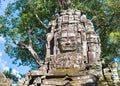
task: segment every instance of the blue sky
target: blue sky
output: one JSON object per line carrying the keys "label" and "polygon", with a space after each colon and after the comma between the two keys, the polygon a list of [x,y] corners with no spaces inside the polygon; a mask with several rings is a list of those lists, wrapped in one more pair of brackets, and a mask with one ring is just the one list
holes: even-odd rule
{"label": "blue sky", "polygon": [[[5,41],[3,37],[0,37],[0,71],[9,70],[9,68],[11,68],[17,71],[18,71],[23,74],[24,73],[28,71],[29,67],[23,66],[19,66],[16,64],[17,65],[13,64],[12,63],[13,59],[9,59],[11,58],[4,52],[4,47],[5,49],[4,43]],[[24,69],[25,69],[25,70],[24,71]]]}
{"label": "blue sky", "polygon": [[[19,74],[19,73],[23,74],[28,72],[30,68],[26,66],[19,66],[16,64],[17,65],[13,64],[12,63],[13,59],[9,59],[11,58],[4,52],[5,45],[4,47],[5,40],[1,35],[0,38],[0,72],[4,71],[5,70],[9,70],[9,68],[12,68],[14,70],[12,71],[14,75],[15,74],[19,77],[20,77]],[[0,15],[4,15],[4,11],[6,7],[9,2],[13,2],[13,0],[1,0],[0,9]]]}

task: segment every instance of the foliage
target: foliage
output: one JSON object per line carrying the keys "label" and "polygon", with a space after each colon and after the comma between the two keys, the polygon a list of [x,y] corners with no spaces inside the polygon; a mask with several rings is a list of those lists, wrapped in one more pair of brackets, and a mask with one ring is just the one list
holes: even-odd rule
{"label": "foliage", "polygon": [[[31,36],[32,43],[34,47],[34,49],[38,53],[39,56],[41,56],[42,59],[44,57],[44,53],[43,52],[45,52],[45,41],[44,42],[42,40],[45,40],[45,33],[46,33],[46,31],[42,29],[42,27],[40,27],[41,26],[35,17],[35,14],[33,13],[33,11],[40,10],[40,11],[38,11],[39,13],[43,14],[43,17],[41,17],[42,21],[44,21],[45,19],[42,18],[46,17],[47,13],[45,10],[47,10],[47,8],[46,9],[43,9],[43,4],[40,4],[40,3],[42,3],[42,1],[36,1],[34,4],[32,0],[31,3],[28,2],[27,0],[25,0],[23,1],[23,0],[16,1],[15,3],[12,3],[8,5],[8,7],[5,12],[6,14],[4,18],[5,24],[7,26],[2,30],[1,31],[6,38],[7,41],[5,45],[6,45],[6,51],[11,58],[15,58],[14,64],[16,62],[16,60],[20,59],[22,63],[20,63],[20,65],[22,64],[22,65],[29,65],[30,64],[33,68],[36,68],[37,65],[35,64],[35,61],[33,61],[33,59],[31,57],[32,57],[27,50],[22,50],[19,47],[13,46],[13,44],[11,45],[11,42],[13,42],[13,40],[19,41],[18,42],[22,42],[22,43],[28,44],[29,41],[29,34],[28,34],[28,31],[29,29],[32,29],[32,31],[31,34],[33,35]],[[32,6],[30,5],[29,4],[33,3],[33,6],[36,6],[36,7],[34,7],[32,8]],[[37,7],[36,4],[39,3]],[[36,8],[36,10],[34,9],[33,8]],[[42,13],[46,12],[45,14]],[[26,57],[29,57],[29,58],[26,58]],[[21,3],[23,3],[22,5]],[[42,11],[41,9],[43,9]]]}
{"label": "foliage", "polygon": [[120,70],[118,70],[118,75],[120,78]]}
{"label": "foliage", "polygon": [[17,83],[19,78],[20,77],[18,77],[12,73],[12,69],[10,67],[9,71],[3,71],[3,73],[6,77],[7,78],[12,79],[14,83]]}
{"label": "foliage", "polygon": [[[44,53],[45,51],[45,44],[46,42],[45,35],[47,31],[43,25],[44,24],[40,23],[36,17],[36,13],[37,14],[41,21],[47,26],[48,22],[56,17],[56,13],[58,13],[60,9],[62,9],[58,4],[57,0],[17,0],[13,3],[10,3],[6,9],[5,14],[5,15],[2,19],[4,23],[3,27],[0,29],[0,33],[2,33],[6,39],[6,47],[5,51],[7,52],[10,57],[15,59],[14,64],[17,60],[21,60],[20,66],[21,65],[31,65],[31,67],[36,68],[37,66],[35,60],[34,61],[32,57],[33,57],[27,49],[21,49],[20,46],[16,46],[12,43],[15,41],[20,44],[21,43],[26,44],[24,45],[29,45],[31,39],[32,41],[32,47],[41,59],[44,59],[45,55]],[[101,56],[105,58],[110,61],[113,61],[114,56],[115,57],[119,57],[120,55],[119,50],[120,52],[119,36],[120,36],[119,32],[120,28],[120,9],[119,11],[120,5],[120,0],[71,0],[72,3],[70,7],[69,8],[79,9],[80,10],[87,15],[88,18],[91,19],[94,24],[96,32],[100,35],[101,41],[102,46],[101,44],[102,51]]]}

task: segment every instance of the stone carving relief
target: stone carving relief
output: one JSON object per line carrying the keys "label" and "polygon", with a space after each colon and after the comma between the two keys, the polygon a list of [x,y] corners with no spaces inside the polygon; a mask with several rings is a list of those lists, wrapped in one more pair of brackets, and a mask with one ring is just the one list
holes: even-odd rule
{"label": "stone carving relief", "polygon": [[[75,59],[81,58],[82,62],[83,60],[83,66],[84,64],[84,63],[88,63],[92,64],[97,62],[98,59],[99,61],[101,51],[100,46],[99,36],[98,36],[94,30],[94,27],[92,22],[88,19],[87,19],[86,15],[82,14],[82,12],[78,10],[73,10],[69,9],[67,10],[62,10],[56,20],[51,21],[49,24],[51,26],[51,30],[50,33],[47,34],[47,44],[46,48],[47,50],[46,54],[46,58],[49,57],[53,63],[60,63],[59,61],[57,62],[57,59],[59,59],[63,60],[63,58],[67,58],[67,54],[66,56],[59,57],[57,57],[61,55],[59,54],[69,53],[73,53],[73,52],[78,54],[77,56],[73,56],[72,59],[72,61],[75,57]],[[51,48],[50,44],[52,40],[54,44]],[[50,50],[54,51],[52,55]],[[71,63],[74,64],[76,63],[77,59],[75,62]],[[56,58],[55,61],[53,61],[54,59],[52,58]],[[80,60],[79,62],[81,62]],[[52,63],[51,61],[50,63]],[[68,63],[70,63],[69,61]]]}

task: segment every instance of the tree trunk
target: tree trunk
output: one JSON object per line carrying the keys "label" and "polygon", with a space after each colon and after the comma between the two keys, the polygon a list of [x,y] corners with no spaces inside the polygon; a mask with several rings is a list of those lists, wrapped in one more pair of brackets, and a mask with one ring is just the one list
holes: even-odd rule
{"label": "tree trunk", "polygon": [[31,43],[30,45],[26,45],[22,43],[18,42],[20,43],[18,43],[15,41],[12,42],[17,45],[19,47],[23,49],[27,49],[30,53],[35,61],[36,61],[39,66],[40,66],[44,63],[43,62],[37,54],[32,47]]}
{"label": "tree trunk", "polygon": [[28,48],[27,48],[29,52],[30,52],[34,59],[37,63],[40,67],[43,63],[43,62],[39,57],[32,47],[33,46],[28,46]]}

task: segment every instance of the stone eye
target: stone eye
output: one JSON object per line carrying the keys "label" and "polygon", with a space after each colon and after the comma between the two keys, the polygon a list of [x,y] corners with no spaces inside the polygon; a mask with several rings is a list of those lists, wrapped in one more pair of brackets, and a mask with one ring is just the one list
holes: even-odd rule
{"label": "stone eye", "polygon": [[66,39],[68,38],[61,38],[61,42],[62,40],[63,42],[68,40]]}
{"label": "stone eye", "polygon": [[75,41],[75,37],[71,37],[70,39],[71,41]]}

